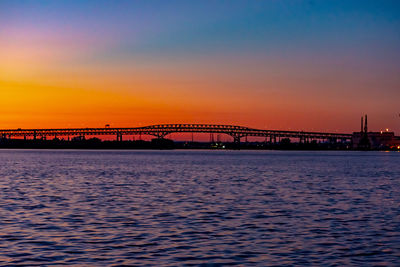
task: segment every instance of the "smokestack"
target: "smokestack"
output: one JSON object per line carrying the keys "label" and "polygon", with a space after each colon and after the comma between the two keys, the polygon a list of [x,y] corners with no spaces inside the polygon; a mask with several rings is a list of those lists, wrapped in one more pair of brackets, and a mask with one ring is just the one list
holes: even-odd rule
{"label": "smokestack", "polygon": [[367,119],[367,115],[365,115],[365,121],[364,132],[367,133],[368,133],[368,124],[366,123],[368,123]]}
{"label": "smokestack", "polygon": [[361,132],[362,134],[364,129],[363,120],[363,115],[361,118]]}

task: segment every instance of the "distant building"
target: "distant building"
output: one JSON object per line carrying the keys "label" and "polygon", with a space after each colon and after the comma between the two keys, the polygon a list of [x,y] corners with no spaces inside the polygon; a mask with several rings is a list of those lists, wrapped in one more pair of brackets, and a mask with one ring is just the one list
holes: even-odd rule
{"label": "distant building", "polygon": [[354,132],[353,135],[352,139],[353,143],[353,148],[367,148],[365,147],[364,147],[361,141],[364,137],[365,136],[367,136],[369,143],[369,148],[372,149],[394,148],[398,148],[400,145],[400,137],[396,137],[394,133],[395,132],[369,132],[365,134],[365,133],[358,132]]}
{"label": "distant building", "polygon": [[354,132],[352,138],[353,148],[358,149],[400,149],[400,137],[395,136],[394,132],[385,131],[375,132],[368,132],[368,126],[367,115],[365,115],[365,125],[363,125],[363,118],[361,118],[361,132]]}

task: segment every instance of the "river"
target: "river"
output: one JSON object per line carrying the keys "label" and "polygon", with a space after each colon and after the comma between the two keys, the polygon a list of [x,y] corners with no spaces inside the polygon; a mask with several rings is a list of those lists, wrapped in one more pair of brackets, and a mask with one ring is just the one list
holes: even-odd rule
{"label": "river", "polygon": [[236,265],[257,266],[290,265],[366,266],[373,265],[400,266],[400,152],[308,151],[191,151],[186,150],[156,151],[21,150],[0,150],[0,266],[47,266],[51,265],[84,266],[117,266]]}

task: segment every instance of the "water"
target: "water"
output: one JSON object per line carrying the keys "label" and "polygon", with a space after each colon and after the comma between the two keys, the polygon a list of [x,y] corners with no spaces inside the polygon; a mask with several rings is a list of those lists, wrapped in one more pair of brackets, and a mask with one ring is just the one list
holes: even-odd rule
{"label": "water", "polygon": [[0,266],[27,266],[72,265],[87,266],[164,265],[256,265],[260,266],[279,265],[318,265],[339,266],[348,265],[367,266],[372,265],[400,266],[400,153],[368,152],[200,151],[56,151],[0,150]]}

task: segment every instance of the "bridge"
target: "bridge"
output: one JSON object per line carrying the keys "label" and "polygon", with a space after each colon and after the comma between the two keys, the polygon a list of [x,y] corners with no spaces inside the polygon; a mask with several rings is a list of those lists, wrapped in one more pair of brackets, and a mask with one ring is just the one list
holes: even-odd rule
{"label": "bridge", "polygon": [[264,137],[266,141],[275,142],[277,138],[297,138],[302,142],[308,142],[312,140],[327,140],[335,142],[339,141],[344,142],[351,141],[353,134],[317,132],[293,131],[269,130],[256,129],[247,127],[231,125],[201,124],[161,124],[159,125],[152,125],[143,127],[125,128],[112,128],[108,127],[102,128],[70,128],[48,129],[10,129],[0,130],[0,136],[4,139],[16,137],[30,138],[34,139],[52,137],[69,136],[100,136],[109,135],[116,136],[116,141],[122,141],[124,135],[150,135],[155,137],[161,139],[172,133],[198,133],[225,134],[231,136],[235,143],[240,143],[241,138],[246,137]]}

